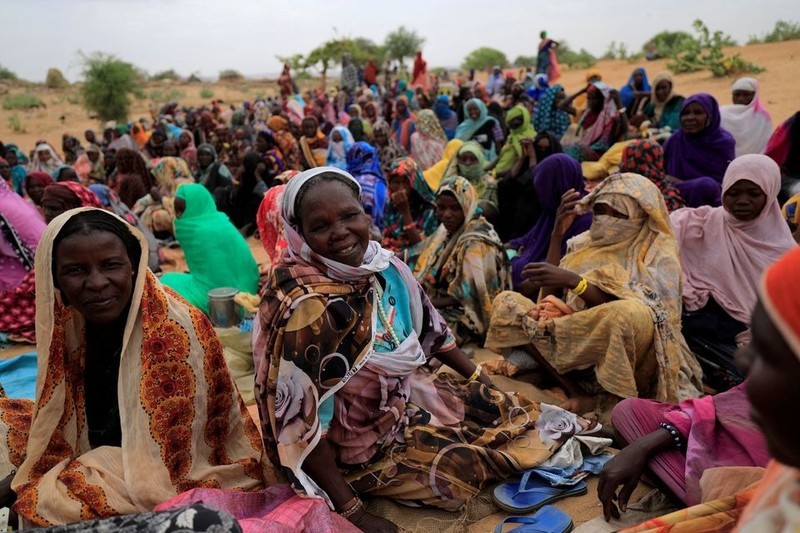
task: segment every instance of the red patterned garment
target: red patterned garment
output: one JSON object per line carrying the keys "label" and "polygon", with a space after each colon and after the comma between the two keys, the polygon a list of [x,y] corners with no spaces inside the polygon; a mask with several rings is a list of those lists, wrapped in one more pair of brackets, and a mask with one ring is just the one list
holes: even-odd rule
{"label": "red patterned garment", "polygon": [[248,414],[225,365],[222,346],[207,318],[170,289],[163,286],[147,268],[147,241],[136,229],[126,225],[139,241],[142,249],[122,344],[118,398],[123,446],[90,447],[85,401],[84,368],[86,358],[85,319],[72,307],[64,305],[53,281],[52,248],[54,239],[70,216],[56,218],[46,229],[36,255],[37,289],[36,299],[37,341],[40,356],[36,400],[29,425],[26,411],[4,399],[0,400],[0,435],[10,445],[0,452],[0,478],[19,467],[11,487],[18,495],[15,511],[34,525],[60,524],[152,510],[157,504],[195,487],[253,491],[263,487],[262,446],[258,431]]}

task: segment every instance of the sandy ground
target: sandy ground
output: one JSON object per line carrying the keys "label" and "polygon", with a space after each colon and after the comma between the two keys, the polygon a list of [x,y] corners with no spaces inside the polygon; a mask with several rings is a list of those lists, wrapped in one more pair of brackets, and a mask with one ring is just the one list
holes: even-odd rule
{"label": "sandy ground", "polygon": [[[9,111],[0,109],[0,140],[17,142],[24,150],[30,150],[37,139],[48,139],[60,151],[62,133],[70,133],[82,139],[84,129],[99,129],[100,123],[91,119],[79,103],[78,88],[54,90],[39,87],[31,90],[43,100],[48,108],[29,111]],[[800,93],[797,88],[797,82],[800,77],[800,40],[736,48],[745,58],[767,69],[757,76],[761,83],[763,100],[772,114],[776,125],[800,109]],[[157,83],[148,85],[144,90],[148,98],[144,100],[133,100],[131,118],[149,116],[148,107],[153,96],[162,99],[174,91],[178,92],[177,100],[190,105],[200,105],[211,100],[200,95],[203,88],[211,88],[214,98],[222,98],[226,103],[239,104],[245,100],[251,100],[257,95],[273,95],[277,92],[273,82],[244,80],[236,83],[212,84],[197,84]],[[676,91],[686,96],[698,92],[710,92],[723,104],[730,102],[730,87],[735,79],[713,77],[708,71],[676,76]],[[617,60],[600,62],[596,65],[603,73],[603,81],[618,88],[626,82],[632,70],[641,64]],[[578,91],[585,83],[585,70],[565,70],[560,82],[569,92]],[[646,67],[650,77],[666,68],[667,60],[640,63]],[[25,132],[12,132],[9,120],[15,114]],[[11,94],[27,91],[22,88],[11,88]]]}

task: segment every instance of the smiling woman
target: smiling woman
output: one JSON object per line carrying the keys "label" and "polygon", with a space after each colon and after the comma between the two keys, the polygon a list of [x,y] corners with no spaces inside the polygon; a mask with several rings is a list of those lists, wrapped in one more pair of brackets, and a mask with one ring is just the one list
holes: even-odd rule
{"label": "smiling woman", "polygon": [[[0,432],[9,436],[0,450],[0,464],[17,497],[15,511],[35,525],[52,525],[152,510],[155,505],[193,487],[206,486],[243,490],[256,489],[262,486],[261,445],[257,430],[248,416],[225,366],[221,347],[207,318],[161,285],[147,267],[147,242],[138,231],[114,215],[99,209],[70,210],[54,219],[46,229],[36,253],[36,304],[37,344],[40,355],[36,405],[15,400],[0,399]],[[13,503],[14,493],[1,491],[3,505]]]}

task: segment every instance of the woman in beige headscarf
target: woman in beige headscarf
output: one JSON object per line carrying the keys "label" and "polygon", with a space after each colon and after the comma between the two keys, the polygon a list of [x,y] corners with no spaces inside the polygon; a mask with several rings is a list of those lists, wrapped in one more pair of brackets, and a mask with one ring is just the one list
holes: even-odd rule
{"label": "woman in beige headscarf", "polygon": [[[601,394],[611,401],[619,398],[644,397],[673,402],[699,394],[701,371],[680,332],[681,308],[681,272],[677,244],[669,224],[668,213],[659,189],[643,176],[628,173],[610,176],[581,201],[575,196],[565,196],[550,248],[561,252],[560,227],[572,220],[573,206],[594,212],[591,229],[569,241],[567,253],[556,267],[558,254],[548,254],[548,263],[530,263],[523,271],[523,276],[540,286],[544,297],[538,305],[518,293],[502,292],[495,300],[486,345],[495,348],[523,347],[546,369],[552,372],[573,398],[569,405],[582,413],[597,407],[588,395]],[[593,369],[591,375],[582,374],[578,382],[564,374]]]}
{"label": "woman in beige headscarf", "polygon": [[36,329],[39,360],[35,402],[0,399],[0,460],[1,476],[17,473],[10,484],[17,497],[14,509],[26,521],[43,526],[142,512],[193,487],[211,487],[252,491],[262,487],[261,440],[228,373],[221,346],[207,317],[163,286],[147,267],[147,242],[139,231],[105,210],[81,208],[63,213],[48,225],[36,253]]}

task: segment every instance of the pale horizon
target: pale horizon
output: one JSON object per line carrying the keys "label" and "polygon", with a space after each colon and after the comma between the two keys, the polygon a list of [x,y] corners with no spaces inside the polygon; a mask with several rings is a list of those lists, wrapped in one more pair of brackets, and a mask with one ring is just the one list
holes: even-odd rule
{"label": "pale horizon", "polygon": [[539,32],[545,28],[553,39],[567,42],[574,51],[584,48],[597,57],[602,56],[612,41],[626,43],[630,52],[638,52],[648,39],[663,30],[693,32],[692,21],[701,18],[711,31],[722,30],[743,45],[751,37],[771,31],[778,20],[799,21],[795,0],[764,0],[757,3],[744,0],[675,0],[670,3],[643,3],[633,0],[607,0],[601,5],[579,0],[567,0],[530,7],[531,3],[518,0],[496,0],[488,8],[486,2],[428,2],[408,0],[388,15],[386,4],[353,0],[320,3],[307,0],[276,0],[267,5],[243,0],[52,0],[0,1],[6,24],[0,34],[0,45],[5,52],[0,63],[26,81],[42,82],[49,68],[59,68],[70,81],[80,80],[80,51],[89,54],[98,51],[110,53],[152,74],[173,68],[183,78],[197,72],[202,79],[216,79],[221,70],[234,69],[249,77],[276,75],[282,67],[276,56],[305,55],[318,45],[337,36],[364,37],[380,44],[388,33],[403,25],[427,39],[421,49],[430,67],[458,68],[470,51],[485,45],[503,51],[511,62],[520,55],[535,55]]}

